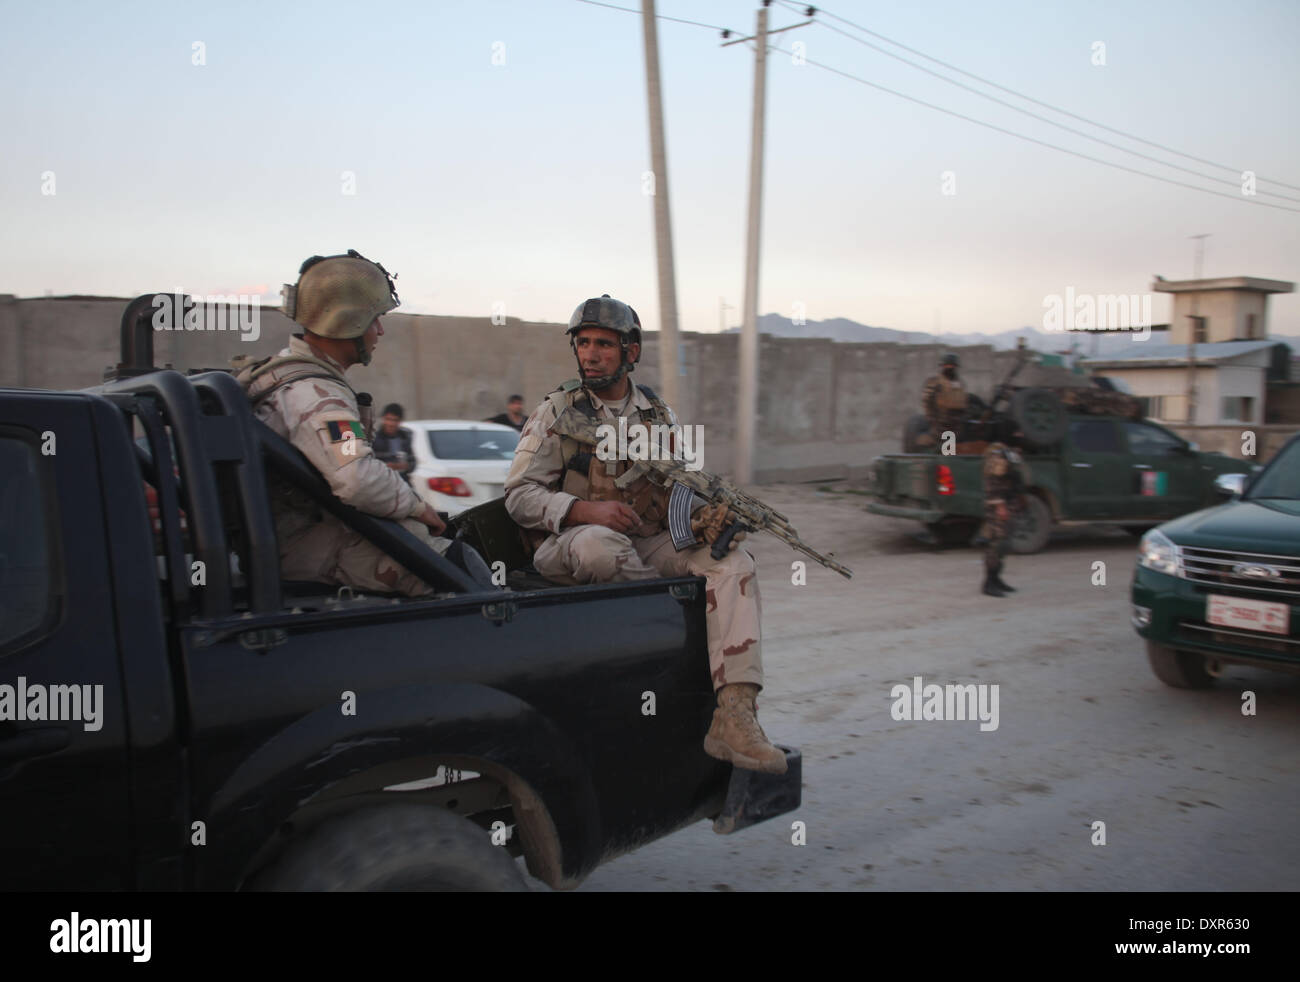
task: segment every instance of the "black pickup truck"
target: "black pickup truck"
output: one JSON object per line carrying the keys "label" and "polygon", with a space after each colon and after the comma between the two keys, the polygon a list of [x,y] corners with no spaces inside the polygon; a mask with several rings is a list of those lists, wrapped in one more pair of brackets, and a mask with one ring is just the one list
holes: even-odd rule
{"label": "black pickup truck", "polygon": [[[734,771],[701,750],[714,706],[706,655],[703,581],[694,577],[568,588],[517,575],[514,589],[490,588],[395,525],[341,504],[298,451],[252,417],[239,384],[227,373],[130,369],[149,340],[123,319],[123,366],[103,385],[77,392],[0,390],[0,890],[510,889],[527,886],[512,856],[524,855],[529,872],[554,888],[572,887],[601,862],[706,817],[725,833],[799,807],[801,767],[797,751],[788,750],[789,772],[779,777]],[[429,600],[352,594],[319,584],[282,582],[265,476],[271,467],[438,590]],[[465,515],[458,528],[491,562],[517,560],[499,501]]]}

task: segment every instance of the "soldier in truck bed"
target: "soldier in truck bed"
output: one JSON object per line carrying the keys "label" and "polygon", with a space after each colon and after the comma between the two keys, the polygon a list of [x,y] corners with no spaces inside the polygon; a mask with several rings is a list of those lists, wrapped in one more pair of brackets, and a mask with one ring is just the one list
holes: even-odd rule
{"label": "soldier in truck bed", "polygon": [[[372,420],[363,420],[357,395],[343,373],[354,364],[366,365],[384,332],[379,317],[399,305],[393,282],[383,267],[351,251],[346,255],[309,258],[301,267],[290,315],[302,329],[278,355],[245,366],[236,375],[248,394],[255,416],[301,451],[329,483],[336,496],[362,512],[395,520],[443,554],[452,543],[438,535],[446,528],[436,511],[372,452]],[[308,498],[271,476],[270,485],[283,578],[350,586],[357,589],[423,596],[434,590]]]}
{"label": "soldier in truck bed", "polygon": [[919,441],[927,445],[934,445],[941,441],[945,431],[953,431],[955,440],[962,440],[962,426],[968,405],[968,395],[958,375],[959,361],[957,354],[947,353],[940,359],[940,373],[925,380],[922,395],[922,410],[930,425],[930,439]]}
{"label": "soldier in truck bed", "polygon": [[784,752],[770,743],[757,722],[755,698],[762,685],[760,603],[754,558],[744,549],[732,549],[719,560],[712,559],[710,547],[729,518],[724,505],[702,507],[696,512],[691,526],[703,543],[677,552],[666,526],[668,493],[643,477],[621,490],[614,481],[629,468],[628,460],[602,461],[594,449],[553,432],[559,413],[574,410],[605,423],[628,417],[630,424],[673,425],[677,417],[648,387],[633,385],[628,377],[641,353],[641,325],[631,307],[606,295],[585,301],[573,312],[568,331],[581,376],[563,385],[537,407],[526,422],[505,487],[505,507],[535,547],[533,563],[542,575],[565,584],[625,581],[670,576],[701,575],[706,581],[706,625],[710,670],[718,704],[703,746],[707,754],[742,768],[780,774],[787,770]]}

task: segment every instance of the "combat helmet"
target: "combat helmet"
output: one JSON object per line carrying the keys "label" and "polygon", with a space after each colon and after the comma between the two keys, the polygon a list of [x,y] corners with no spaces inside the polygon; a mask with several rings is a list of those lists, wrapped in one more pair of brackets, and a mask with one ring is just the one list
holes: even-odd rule
{"label": "combat helmet", "polygon": [[391,274],[380,264],[363,257],[354,249],[343,255],[310,257],[300,266],[298,282],[286,302],[286,313],[309,332],[321,337],[354,340],[361,364],[369,364],[370,358],[362,337],[375,318],[396,308],[400,303]]}
{"label": "combat helmet", "polygon": [[[584,379],[584,385],[598,391],[607,388],[632,371],[640,356],[639,347],[635,359],[628,360],[629,345],[635,344],[640,345],[642,338],[640,320],[634,309],[622,302],[611,298],[609,294],[604,294],[599,297],[586,300],[575,309],[566,332],[570,339],[570,345],[577,359],[576,336],[582,328],[600,328],[616,332],[620,336],[622,357],[619,368],[613,375],[602,376],[592,379]],[[579,359],[579,371],[581,374],[581,363]]]}
{"label": "combat helmet", "polygon": [[941,357],[940,361],[940,365],[943,366],[951,365],[958,368],[960,365],[959,357],[954,353],[949,352]]}

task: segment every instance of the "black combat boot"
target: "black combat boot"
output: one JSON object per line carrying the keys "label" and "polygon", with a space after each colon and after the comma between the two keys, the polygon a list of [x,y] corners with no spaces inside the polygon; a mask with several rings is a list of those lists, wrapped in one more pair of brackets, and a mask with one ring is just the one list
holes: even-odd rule
{"label": "black combat boot", "polygon": [[983,593],[987,595],[1000,598],[1007,595],[998,587],[995,570],[986,567],[986,574],[982,590]]}
{"label": "black combat boot", "polygon": [[1015,592],[1015,588],[1005,583],[1001,578],[1001,573],[1004,564],[1000,560],[992,575],[992,583],[996,588],[1001,590],[1005,593],[1010,593]]}

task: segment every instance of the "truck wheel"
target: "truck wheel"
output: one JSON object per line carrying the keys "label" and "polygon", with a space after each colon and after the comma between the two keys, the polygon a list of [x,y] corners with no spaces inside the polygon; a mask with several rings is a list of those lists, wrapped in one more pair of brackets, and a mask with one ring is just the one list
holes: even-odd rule
{"label": "truck wheel", "polygon": [[1068,427],[1068,414],[1059,397],[1051,390],[1040,388],[1027,388],[1015,392],[1011,398],[1010,415],[1023,434],[1027,446],[1036,449],[1044,449],[1059,442],[1065,435]]}
{"label": "truck wheel", "polygon": [[271,867],[255,876],[248,888],[256,891],[357,892],[463,891],[467,892],[524,891],[528,888],[507,849],[492,844],[488,833],[467,819],[442,809],[410,804],[368,806],[326,821],[309,831]]}
{"label": "truck wheel", "polygon": [[968,545],[975,534],[980,523],[975,520],[946,520],[925,525],[931,539],[938,545],[943,547]]}
{"label": "truck wheel", "polygon": [[1052,518],[1050,510],[1044,501],[1031,493],[1026,495],[1025,506],[1017,512],[1010,532],[1009,543],[1010,551],[1017,554],[1030,554],[1038,552],[1046,545],[1051,532]]}
{"label": "truck wheel", "polygon": [[1173,687],[1195,689],[1210,688],[1214,683],[1214,677],[1208,672],[1204,657],[1198,654],[1189,652],[1182,652],[1147,639],[1146,644],[1147,657],[1154,674],[1163,682]]}
{"label": "truck wheel", "polygon": [[934,450],[937,444],[927,447],[920,446],[917,442],[917,438],[929,432],[929,423],[927,417],[922,414],[917,414],[910,417],[905,424],[903,432],[902,453],[916,453]]}

